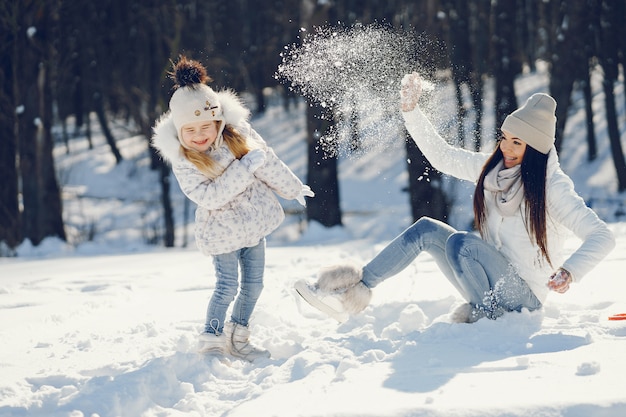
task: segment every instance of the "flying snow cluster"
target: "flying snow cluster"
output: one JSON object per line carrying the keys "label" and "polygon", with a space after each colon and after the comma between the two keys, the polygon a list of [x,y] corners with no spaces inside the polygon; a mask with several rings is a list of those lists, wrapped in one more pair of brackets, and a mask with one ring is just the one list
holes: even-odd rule
{"label": "flying snow cluster", "polygon": [[403,125],[399,108],[399,93],[402,76],[413,71],[419,71],[424,64],[418,60],[425,43],[409,31],[396,30],[380,25],[356,25],[348,28],[338,27],[318,27],[311,33],[303,31],[302,43],[286,46],[275,77],[289,84],[290,89],[305,96],[311,103],[323,108],[320,118],[332,121],[331,126],[321,137],[320,143],[328,155],[358,155],[383,146],[403,135],[400,129]]}

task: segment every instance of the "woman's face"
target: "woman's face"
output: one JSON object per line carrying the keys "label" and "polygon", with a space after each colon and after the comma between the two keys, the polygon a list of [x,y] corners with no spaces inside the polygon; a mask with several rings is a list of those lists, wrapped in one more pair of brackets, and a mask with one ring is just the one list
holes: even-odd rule
{"label": "woman's face", "polygon": [[218,121],[199,121],[186,124],[181,128],[181,139],[183,143],[187,148],[201,152],[207,151],[217,138],[218,130]]}
{"label": "woman's face", "polygon": [[500,142],[500,149],[503,155],[504,168],[511,168],[521,163],[526,150],[527,144],[522,140],[516,137],[514,137],[509,133],[503,130]]}

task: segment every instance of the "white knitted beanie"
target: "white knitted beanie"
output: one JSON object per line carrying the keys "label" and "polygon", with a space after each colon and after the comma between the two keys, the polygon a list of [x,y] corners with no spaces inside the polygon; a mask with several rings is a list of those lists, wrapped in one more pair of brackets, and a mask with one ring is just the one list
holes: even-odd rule
{"label": "white knitted beanie", "polygon": [[197,83],[178,88],[173,94],[169,102],[169,106],[173,121],[180,141],[181,138],[181,128],[188,123],[200,121],[221,121],[217,137],[220,138],[225,125],[223,111],[221,104],[219,101],[217,93],[205,84]]}
{"label": "white knitted beanie", "polygon": [[556,101],[549,95],[542,93],[536,93],[529,98],[524,105],[506,117],[502,125],[501,130],[505,131],[515,137],[519,138],[538,151],[544,154],[548,154],[555,141],[556,118],[555,114],[556,106]]}

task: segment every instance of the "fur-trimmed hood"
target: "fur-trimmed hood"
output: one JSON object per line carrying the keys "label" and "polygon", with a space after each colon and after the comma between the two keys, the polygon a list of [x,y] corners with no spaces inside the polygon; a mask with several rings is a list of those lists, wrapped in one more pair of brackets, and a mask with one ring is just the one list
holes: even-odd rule
{"label": "fur-trimmed hood", "polygon": [[[178,136],[177,130],[172,119],[170,111],[168,111],[159,118],[153,128],[153,135],[151,140],[151,144],[166,162],[170,163],[181,157],[181,147]],[[250,112],[242,103],[240,98],[232,90],[224,90],[216,93],[223,110],[224,118],[226,124],[241,129],[247,125],[250,117]]]}

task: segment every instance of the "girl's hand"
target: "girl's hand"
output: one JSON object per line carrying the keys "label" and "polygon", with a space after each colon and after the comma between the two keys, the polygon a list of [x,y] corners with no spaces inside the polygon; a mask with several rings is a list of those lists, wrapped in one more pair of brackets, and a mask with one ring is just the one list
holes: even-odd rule
{"label": "girl's hand", "polygon": [[570,273],[566,270],[560,267],[550,278],[547,284],[548,288],[553,291],[560,293],[564,293],[569,290],[570,285],[572,281],[572,277]]}
{"label": "girl's hand", "polygon": [[418,73],[414,72],[404,76],[401,82],[401,89],[400,93],[401,99],[401,108],[403,112],[412,111],[416,106],[419,98],[422,92],[422,77]]}
{"label": "girl's hand", "polygon": [[266,155],[265,151],[261,149],[253,149],[241,158],[241,161],[250,173],[253,173],[265,163]]}
{"label": "girl's hand", "polygon": [[315,194],[310,188],[308,185],[303,185],[300,194],[296,199],[302,206],[306,207],[306,201],[304,197],[309,197],[311,198],[315,196]]}

